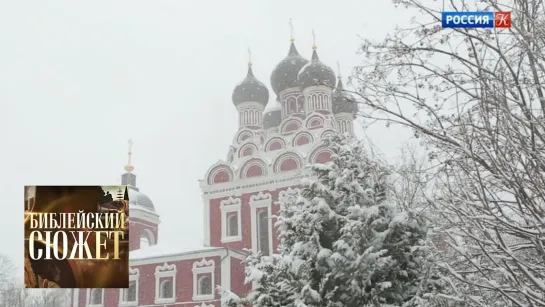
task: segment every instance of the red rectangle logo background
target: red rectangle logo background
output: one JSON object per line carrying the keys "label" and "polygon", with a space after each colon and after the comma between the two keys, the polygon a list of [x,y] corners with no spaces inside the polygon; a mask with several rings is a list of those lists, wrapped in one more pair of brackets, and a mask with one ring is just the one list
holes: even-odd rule
{"label": "red rectangle logo background", "polygon": [[494,15],[495,23],[495,28],[510,28],[511,26],[511,12],[495,12],[495,17]]}

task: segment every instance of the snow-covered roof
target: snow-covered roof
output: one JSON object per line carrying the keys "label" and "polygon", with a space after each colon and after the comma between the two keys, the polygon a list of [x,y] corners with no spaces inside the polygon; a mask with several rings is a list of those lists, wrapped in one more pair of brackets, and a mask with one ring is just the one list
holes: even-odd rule
{"label": "snow-covered roof", "polygon": [[158,244],[136,250],[129,253],[129,259],[134,260],[147,259],[152,258],[191,253],[195,253],[199,252],[219,249],[223,249],[223,247],[206,247],[202,246],[188,247],[183,247],[176,244]]}

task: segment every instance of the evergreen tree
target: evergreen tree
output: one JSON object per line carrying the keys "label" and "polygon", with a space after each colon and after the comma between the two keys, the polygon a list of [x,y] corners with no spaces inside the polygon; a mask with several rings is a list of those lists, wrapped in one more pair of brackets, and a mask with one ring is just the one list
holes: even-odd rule
{"label": "evergreen tree", "polygon": [[223,302],[227,305],[245,305],[278,307],[335,306],[373,307],[378,306],[437,306],[427,301],[437,286],[430,277],[431,260],[430,251],[426,246],[427,226],[423,219],[413,213],[399,211],[388,195],[388,168],[373,160],[365,151],[362,145],[350,138],[337,135],[330,138],[329,147],[333,153],[331,161],[326,164],[316,164],[311,167],[314,179],[305,181],[300,195],[283,203],[277,223],[280,229],[280,241],[279,254],[269,257],[253,254],[246,259],[248,282],[254,282],[258,285],[249,296],[243,299],[225,294]]}

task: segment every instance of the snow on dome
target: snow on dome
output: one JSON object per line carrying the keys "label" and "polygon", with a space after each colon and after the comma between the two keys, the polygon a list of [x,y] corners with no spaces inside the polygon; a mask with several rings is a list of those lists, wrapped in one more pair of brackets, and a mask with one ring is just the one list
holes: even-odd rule
{"label": "snow on dome", "polygon": [[252,70],[251,65],[249,65],[247,75],[245,79],[234,88],[232,96],[232,100],[235,106],[242,103],[247,102],[257,102],[262,104],[267,105],[269,98],[269,92],[267,88],[263,83],[256,79],[254,75]]}
{"label": "snow on dome", "polygon": [[274,69],[271,75],[271,84],[273,91],[277,94],[289,88],[298,87],[297,80],[297,76],[302,67],[306,65],[309,61],[300,56],[293,42],[292,42],[287,56],[282,60],[277,65]]}
{"label": "snow on dome", "polygon": [[356,100],[353,95],[348,92],[344,90],[343,84],[340,78],[339,78],[336,89],[332,94],[332,106],[334,114],[345,113],[349,113],[356,114],[358,111],[358,106]]}
{"label": "snow on dome", "polygon": [[336,80],[335,72],[328,66],[322,63],[319,59],[316,49],[313,49],[312,60],[301,69],[297,75],[297,79],[300,89],[304,89],[311,86],[322,85],[328,86],[332,88],[335,86]]}
{"label": "snow on dome", "polygon": [[194,253],[211,250],[218,249],[223,249],[223,247],[205,247],[201,246],[189,247],[182,247],[178,244],[166,244],[162,243],[160,244],[154,245],[142,248],[134,251],[130,251],[129,256],[129,260],[136,260],[152,258],[167,256],[183,254],[190,253]]}
{"label": "snow on dome", "polygon": [[129,202],[129,210],[134,209],[138,209],[143,211],[147,211],[151,213],[156,214],[153,202],[152,201],[148,196],[141,192],[140,192],[131,186],[130,185],[128,190]]}

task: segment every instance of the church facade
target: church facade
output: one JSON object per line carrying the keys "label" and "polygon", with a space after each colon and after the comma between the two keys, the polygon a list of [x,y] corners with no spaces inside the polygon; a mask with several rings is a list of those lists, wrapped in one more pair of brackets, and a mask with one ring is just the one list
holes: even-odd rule
{"label": "church facade", "polygon": [[202,248],[185,250],[180,246],[162,246],[158,241],[160,218],[151,200],[136,187],[136,180],[130,160],[122,177],[122,184],[129,185],[130,215],[130,287],[126,289],[74,289],[72,295],[72,307],[160,306],[220,307],[220,295],[216,288],[229,289],[236,294],[243,295],[251,291],[251,285],[245,285],[244,248],[268,254],[274,253],[278,246],[274,216],[279,210],[279,200],[298,193],[301,180],[305,175],[304,165],[327,162],[331,155],[323,141],[333,132],[353,133],[353,122],[357,109],[354,99],[343,90],[343,85],[332,69],[320,61],[314,45],[310,61],[299,55],[292,38],[288,54],[275,68],[271,76],[271,86],[277,99],[270,99],[267,87],[254,76],[250,61],[246,78],[234,88],[232,99],[239,115],[239,127],[225,158],[212,165],[200,182],[203,200],[203,224],[204,240]]}

